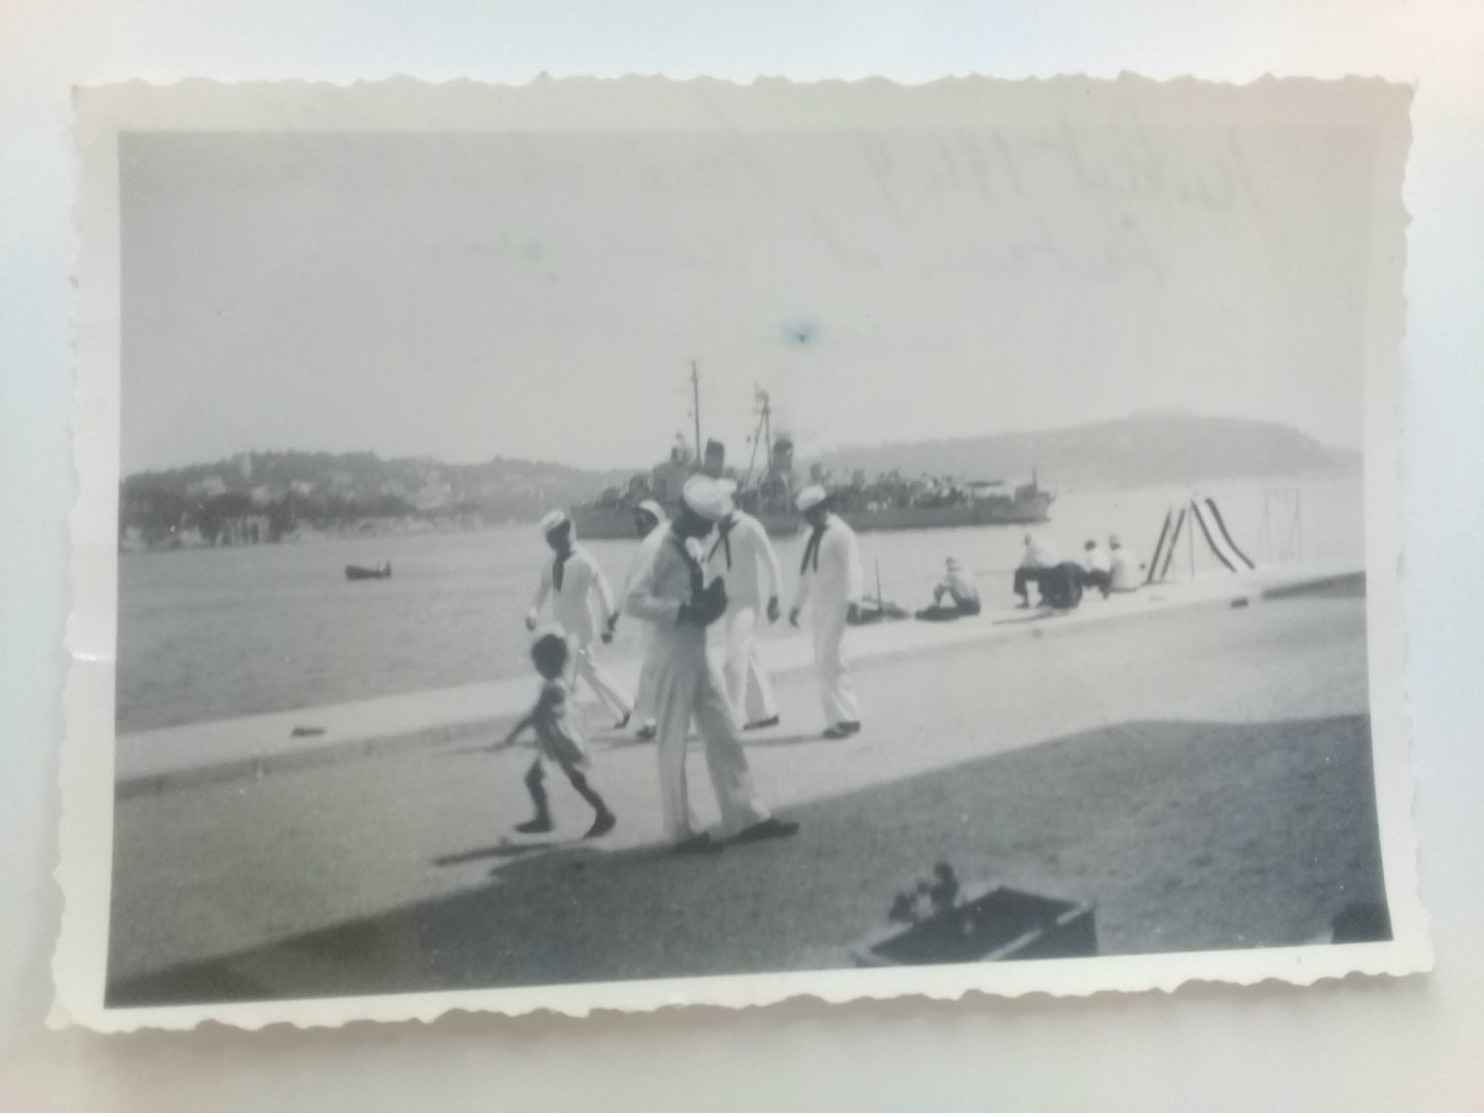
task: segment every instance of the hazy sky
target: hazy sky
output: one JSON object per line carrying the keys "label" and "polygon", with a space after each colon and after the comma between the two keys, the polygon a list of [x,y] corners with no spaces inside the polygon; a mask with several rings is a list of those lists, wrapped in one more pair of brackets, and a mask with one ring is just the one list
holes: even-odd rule
{"label": "hazy sky", "polygon": [[830,446],[1065,426],[1168,407],[1288,422],[1328,443],[1359,447],[1369,147],[1363,134],[1295,129],[1146,131],[1126,121],[1116,132],[1012,131],[557,134],[128,136],[120,148],[123,216],[123,467],[126,472],[220,458],[244,449],[362,450],[468,461],[506,454],[592,466],[644,467],[665,454],[677,431],[690,432],[688,362],[701,368],[704,430],[745,460],[754,383],[772,391],[778,427],[793,432],[803,453]]}

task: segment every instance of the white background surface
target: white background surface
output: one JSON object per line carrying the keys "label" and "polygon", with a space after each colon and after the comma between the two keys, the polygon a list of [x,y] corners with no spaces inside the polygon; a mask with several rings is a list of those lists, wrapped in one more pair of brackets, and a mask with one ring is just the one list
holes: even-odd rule
{"label": "white background surface", "polygon": [[[1476,4],[983,4],[801,3],[498,4],[410,3],[18,4],[0,0],[0,795],[0,1107],[23,1107],[874,1107],[1443,1107],[1484,1105],[1484,907],[1480,894],[1484,623],[1484,517],[1477,446],[1484,415],[1484,7]],[[59,899],[52,882],[63,627],[67,607],[65,515],[73,493],[68,435],[69,86],[131,77],[318,78],[343,81],[400,74],[523,81],[544,70],[556,74],[648,72],[747,79],[764,72],[802,79],[883,74],[907,82],[972,71],[1008,76],[1080,71],[1249,80],[1263,74],[1375,74],[1419,82],[1405,200],[1411,212],[1405,410],[1406,596],[1424,901],[1433,915],[1438,969],[1424,979],[1331,983],[1311,990],[1195,988],[1174,995],[936,1005],[914,1001],[831,1009],[806,1002],[764,1012],[670,1011],[651,1018],[511,1021],[464,1016],[421,1027],[352,1027],[336,1032],[228,1032],[103,1038],[43,1028]]]}

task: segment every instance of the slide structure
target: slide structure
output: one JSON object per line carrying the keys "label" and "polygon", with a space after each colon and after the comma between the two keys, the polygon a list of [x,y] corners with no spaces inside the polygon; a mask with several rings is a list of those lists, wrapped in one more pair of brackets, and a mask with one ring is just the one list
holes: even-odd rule
{"label": "slide structure", "polygon": [[1190,532],[1192,540],[1198,535],[1205,547],[1231,573],[1255,569],[1255,565],[1234,540],[1214,499],[1193,497],[1187,503],[1169,508],[1162,526],[1155,549],[1147,568],[1146,585],[1161,582],[1169,577],[1178,544],[1183,533]]}

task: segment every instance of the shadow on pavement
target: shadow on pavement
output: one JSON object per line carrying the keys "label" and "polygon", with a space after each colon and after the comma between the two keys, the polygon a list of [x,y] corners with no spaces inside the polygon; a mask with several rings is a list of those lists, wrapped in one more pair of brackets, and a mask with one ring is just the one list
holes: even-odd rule
{"label": "shadow on pavement", "polygon": [[[1135,722],[1119,724],[813,803],[787,813],[804,825],[797,838],[728,849],[714,857],[670,857],[659,847],[608,852],[570,844],[498,865],[488,885],[200,963],[179,966],[110,986],[108,1004],[118,1006],[367,994],[841,967],[851,943],[881,924],[893,896],[940,860],[949,860],[963,882],[989,881],[1094,904],[1099,947],[1105,955],[1303,944],[1331,934],[1332,921],[1349,903],[1384,904],[1370,757],[1369,718],[1362,715],[1270,723]],[[436,864],[506,856],[504,844],[443,854]]]}

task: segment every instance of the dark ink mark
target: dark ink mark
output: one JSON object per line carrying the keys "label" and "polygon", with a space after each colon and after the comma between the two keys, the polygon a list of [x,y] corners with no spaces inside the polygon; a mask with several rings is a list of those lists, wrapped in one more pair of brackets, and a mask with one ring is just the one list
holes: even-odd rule
{"label": "dark ink mark", "polygon": [[785,323],[783,327],[783,334],[786,341],[791,345],[802,348],[813,344],[818,337],[819,331],[817,323],[802,319],[794,319]]}

